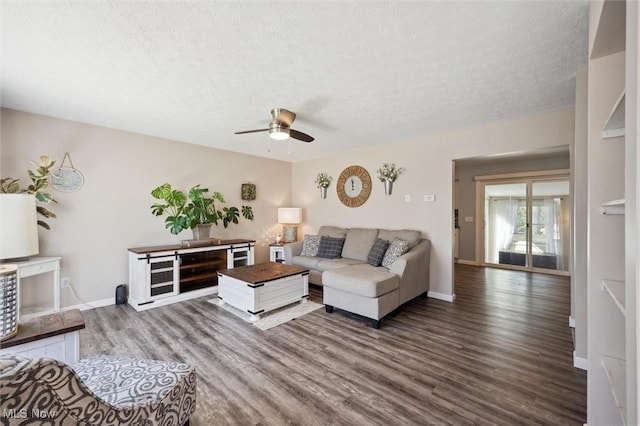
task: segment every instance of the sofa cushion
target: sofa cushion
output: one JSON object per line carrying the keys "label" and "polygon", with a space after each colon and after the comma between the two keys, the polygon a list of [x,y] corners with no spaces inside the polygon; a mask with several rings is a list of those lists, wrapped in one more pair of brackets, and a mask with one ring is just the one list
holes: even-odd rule
{"label": "sofa cushion", "polygon": [[382,261],[382,266],[389,268],[394,261],[403,254],[408,251],[408,247],[409,245],[408,241],[403,240],[396,238],[391,241]]}
{"label": "sofa cushion", "polygon": [[295,266],[302,267],[302,268],[315,270],[318,269],[318,263],[322,260],[326,260],[317,257],[307,256],[293,256],[291,262]]}
{"label": "sofa cushion", "polygon": [[375,242],[370,251],[367,258],[367,263],[375,267],[380,266],[387,250],[389,245],[389,241],[378,238]]}
{"label": "sofa cushion", "polygon": [[304,235],[303,245],[301,255],[304,256],[316,256],[319,248],[320,236],[318,235]]}
{"label": "sofa cushion", "polygon": [[317,257],[327,258],[332,259],[336,258],[340,258],[342,252],[345,239],[343,238],[336,238],[325,236],[321,236]]}
{"label": "sofa cushion", "polygon": [[378,234],[378,229],[354,228],[347,232],[341,257],[359,260],[365,262],[367,261],[367,257],[371,248],[375,242]]}
{"label": "sofa cushion", "polygon": [[409,249],[415,247],[420,241],[422,237],[420,231],[410,230],[388,230],[380,229],[378,237],[385,240],[391,241],[395,238],[407,241],[409,244]]}
{"label": "sofa cushion", "polygon": [[321,226],[318,232],[318,235],[323,236],[327,236],[337,238],[345,238],[348,230],[349,229],[332,226]]}
{"label": "sofa cushion", "polygon": [[399,278],[397,275],[390,273],[387,269],[379,267],[374,267],[365,263],[337,269],[330,270],[323,273],[323,285],[361,296],[375,298],[391,292],[399,288]]}
{"label": "sofa cushion", "polygon": [[317,269],[322,272],[338,268],[360,264],[364,263],[357,260],[345,258],[333,259],[324,259],[320,258],[317,264]]}

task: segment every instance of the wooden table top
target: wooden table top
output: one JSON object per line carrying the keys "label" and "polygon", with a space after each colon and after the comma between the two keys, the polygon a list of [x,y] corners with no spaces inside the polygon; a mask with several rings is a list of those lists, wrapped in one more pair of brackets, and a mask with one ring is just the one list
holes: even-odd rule
{"label": "wooden table top", "polygon": [[81,312],[77,309],[68,311],[35,317],[25,320],[19,321],[17,335],[0,343],[0,349],[6,348],[23,344],[85,328],[85,322]]}
{"label": "wooden table top", "polygon": [[142,247],[128,248],[128,251],[138,254],[151,253],[156,252],[167,251],[182,250],[192,248],[204,248],[218,246],[227,246],[255,244],[255,240],[239,239],[222,240],[212,239],[206,239],[208,240],[203,240],[202,245],[195,245],[191,247],[184,246],[180,244],[174,244],[154,246]]}
{"label": "wooden table top", "polygon": [[228,276],[245,282],[249,284],[259,284],[291,276],[308,273],[308,269],[298,267],[275,262],[266,262],[249,266],[235,267],[237,268],[222,270],[218,271],[218,274]]}

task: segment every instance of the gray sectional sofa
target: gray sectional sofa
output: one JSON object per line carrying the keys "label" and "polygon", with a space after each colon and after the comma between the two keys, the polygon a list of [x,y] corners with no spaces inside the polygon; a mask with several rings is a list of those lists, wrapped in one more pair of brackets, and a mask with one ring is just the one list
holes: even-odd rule
{"label": "gray sectional sofa", "polygon": [[[406,230],[393,230],[366,228],[355,228],[349,229],[331,226],[324,226],[319,229],[317,236],[305,235],[305,240],[284,245],[285,263],[310,269],[309,283],[323,286],[323,299],[327,313],[333,312],[334,307],[372,319],[372,327],[379,328],[381,319],[404,303],[429,291],[430,240],[422,238],[420,231]],[[391,253],[387,251],[383,260],[387,266],[377,266],[376,257],[372,250],[374,244],[378,248],[384,247],[384,241],[400,248],[400,252]],[[341,251],[336,256],[336,246],[327,251],[322,249],[330,239],[331,245],[339,244],[343,240]],[[322,241],[319,254],[312,251],[320,238]]]}

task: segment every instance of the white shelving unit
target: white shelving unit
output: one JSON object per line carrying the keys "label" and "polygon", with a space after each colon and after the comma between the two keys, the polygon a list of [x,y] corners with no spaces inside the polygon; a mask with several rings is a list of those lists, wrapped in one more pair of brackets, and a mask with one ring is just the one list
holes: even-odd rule
{"label": "white shelving unit", "polygon": [[602,280],[603,290],[607,292],[611,297],[616,305],[623,315],[625,315],[625,282],[621,281],[604,279]]}
{"label": "white shelving unit", "polygon": [[603,139],[614,138],[625,136],[625,93],[623,92],[620,96],[609,116],[604,126],[602,137]]}
{"label": "white shelving unit", "polygon": [[[637,370],[637,312],[636,269],[638,261],[637,226],[638,219],[636,194],[638,186],[637,156],[638,42],[638,2],[605,0],[590,2],[590,45],[587,92],[588,160],[588,230],[589,236],[587,277],[588,380],[587,425],[594,426],[636,425],[640,423],[637,396],[638,375]],[[607,215],[620,215],[619,219]]]}
{"label": "white shelving unit", "polygon": [[604,356],[602,358],[602,365],[605,371],[608,380],[611,387],[616,405],[621,416],[624,425],[627,425],[626,418],[626,361],[611,357]]}
{"label": "white shelving unit", "polygon": [[601,210],[602,214],[606,214],[623,215],[625,212],[625,199],[617,199],[611,201],[605,202],[601,204]]}

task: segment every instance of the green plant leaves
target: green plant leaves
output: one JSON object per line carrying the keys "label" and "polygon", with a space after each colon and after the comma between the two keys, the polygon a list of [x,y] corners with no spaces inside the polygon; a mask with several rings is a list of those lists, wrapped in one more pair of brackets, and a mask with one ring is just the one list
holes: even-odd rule
{"label": "green plant leaves", "polygon": [[245,219],[252,221],[254,220],[254,214],[251,206],[244,206],[243,204],[242,209],[242,214]]}
{"label": "green plant leaves", "polygon": [[[155,216],[168,215],[165,221],[165,226],[171,233],[176,234],[186,229],[193,229],[199,224],[211,223],[217,225],[221,219],[225,228],[231,223],[239,224],[240,210],[236,207],[225,207],[221,210],[216,208],[215,202],[225,203],[224,195],[217,191],[209,194],[209,188],[202,188],[199,184],[192,187],[186,196],[183,191],[173,189],[170,184],[166,183],[152,190],[151,194],[155,199],[164,201],[164,203],[156,203],[150,206],[151,211]],[[254,220],[253,209],[249,206],[242,206],[242,216],[248,220]]]}

